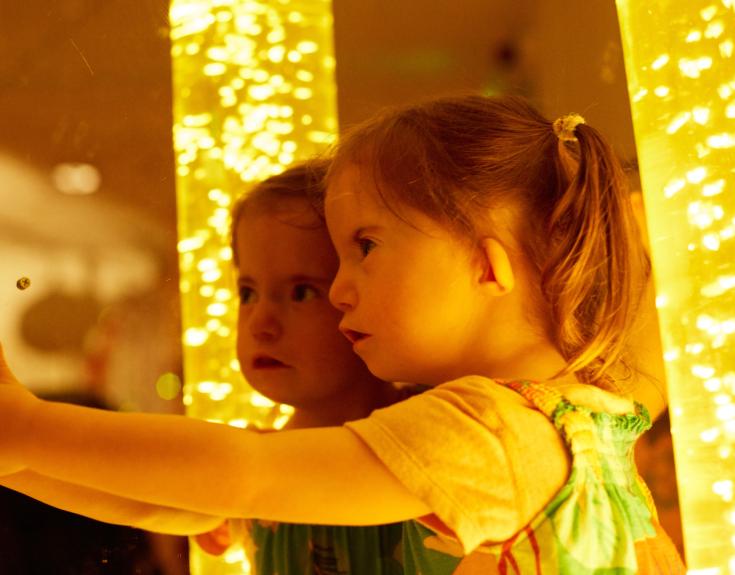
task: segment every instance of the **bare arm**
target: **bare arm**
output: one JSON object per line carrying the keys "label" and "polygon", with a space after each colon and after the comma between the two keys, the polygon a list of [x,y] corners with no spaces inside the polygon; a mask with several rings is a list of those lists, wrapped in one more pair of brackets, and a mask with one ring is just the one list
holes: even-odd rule
{"label": "bare arm", "polygon": [[357,437],[345,428],[319,428],[260,434],[180,416],[149,414],[116,413],[39,400],[16,386],[0,385],[0,416],[5,428],[0,437],[0,462],[7,468],[27,469],[61,481],[156,505],[222,517],[253,517],[281,521],[354,525],[387,523],[430,514],[428,507],[405,488]]}
{"label": "bare arm", "polygon": [[[637,316],[637,320],[630,337],[629,344],[637,372],[633,394],[636,400],[646,405],[654,420],[661,415],[667,406],[665,366],[659,328],[659,323],[655,300],[656,294],[652,276],[648,281],[647,289]],[[631,200],[634,214],[641,234],[641,238],[648,252],[650,244],[648,236],[642,195],[638,193],[632,193]]]}
{"label": "bare arm", "polygon": [[92,489],[71,484],[40,475],[32,471],[24,471],[0,478],[0,484],[6,487],[58,508],[85,516],[103,522],[129,526],[156,532],[174,535],[190,535],[205,532],[221,524],[222,518],[164,507],[127,499]]}
{"label": "bare arm", "polygon": [[638,313],[638,320],[631,334],[629,344],[637,372],[634,384],[633,396],[638,401],[644,404],[650,412],[652,419],[658,418],[667,408],[667,395],[666,388],[665,367],[659,329],[658,315],[655,305],[655,296],[652,279],[649,283],[645,299]]}

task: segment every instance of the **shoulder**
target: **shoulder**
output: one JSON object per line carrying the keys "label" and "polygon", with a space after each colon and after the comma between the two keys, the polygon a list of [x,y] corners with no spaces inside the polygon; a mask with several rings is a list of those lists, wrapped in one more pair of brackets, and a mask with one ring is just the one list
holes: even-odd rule
{"label": "shoulder", "polygon": [[366,419],[348,424],[371,448],[382,462],[412,491],[424,499],[432,510],[465,544],[477,537],[481,540],[502,540],[509,537],[534,517],[562,486],[568,474],[569,460],[565,444],[549,419],[518,393],[494,380],[478,376],[466,376],[437,386],[398,404],[374,412]]}
{"label": "shoulder", "polygon": [[632,413],[636,412],[635,402],[631,399],[602,389],[593,385],[589,385],[578,383],[559,384],[556,388],[561,394],[566,399],[571,403],[578,406],[584,407],[594,412],[607,413],[618,415]]}
{"label": "shoulder", "polygon": [[470,375],[441,384],[397,404],[374,412],[365,420],[348,425],[364,437],[371,436],[375,444],[378,435],[384,436],[387,443],[410,451],[414,454],[424,452],[432,462],[442,461],[451,468],[459,453],[471,454],[476,466],[475,473],[487,474],[488,467],[495,470],[486,477],[495,476],[503,470],[519,490],[540,491],[550,496],[551,492],[543,487],[534,488],[530,485],[539,482],[552,486],[551,491],[558,489],[565,479],[568,472],[569,461],[567,448],[557,429],[547,416],[520,394],[497,381],[483,376]]}
{"label": "shoulder", "polygon": [[441,384],[428,390],[426,394],[448,399],[453,398],[460,398],[472,403],[485,406],[496,406],[512,408],[532,408],[531,404],[519,394],[496,380],[478,375],[469,375],[450,381]]}
{"label": "shoulder", "polygon": [[440,384],[385,408],[376,410],[367,418],[360,421],[368,425],[387,426],[410,435],[416,435],[421,429],[432,430],[434,436],[440,430],[446,439],[459,432],[459,439],[471,429],[476,433],[490,433],[504,439],[516,429],[523,429],[532,435],[539,427],[552,434],[556,433],[554,426],[544,414],[519,393],[492,379],[482,376],[470,375]]}
{"label": "shoulder", "polygon": [[470,375],[437,386],[424,394],[429,399],[443,402],[468,416],[484,421],[489,427],[496,429],[498,425],[502,423],[504,427],[520,420],[531,420],[536,425],[553,428],[553,424],[529,401],[517,392],[498,381],[482,376]]}

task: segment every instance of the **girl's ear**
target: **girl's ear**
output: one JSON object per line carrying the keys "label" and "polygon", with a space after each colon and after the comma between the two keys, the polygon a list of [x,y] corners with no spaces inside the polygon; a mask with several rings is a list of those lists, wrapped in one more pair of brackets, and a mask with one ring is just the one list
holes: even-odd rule
{"label": "girl's ear", "polygon": [[515,283],[515,279],[509,256],[507,251],[499,241],[493,238],[486,237],[481,239],[478,246],[481,253],[481,270],[480,283],[490,290],[490,294],[498,296],[505,295],[512,291]]}

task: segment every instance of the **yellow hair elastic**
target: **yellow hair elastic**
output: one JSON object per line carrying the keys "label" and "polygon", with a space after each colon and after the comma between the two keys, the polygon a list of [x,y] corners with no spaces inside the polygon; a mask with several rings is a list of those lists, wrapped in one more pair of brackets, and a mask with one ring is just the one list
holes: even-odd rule
{"label": "yellow hair elastic", "polygon": [[586,123],[584,118],[580,115],[576,114],[569,114],[559,118],[553,122],[553,129],[559,140],[566,142],[576,142],[577,140],[575,133],[575,130],[578,125]]}

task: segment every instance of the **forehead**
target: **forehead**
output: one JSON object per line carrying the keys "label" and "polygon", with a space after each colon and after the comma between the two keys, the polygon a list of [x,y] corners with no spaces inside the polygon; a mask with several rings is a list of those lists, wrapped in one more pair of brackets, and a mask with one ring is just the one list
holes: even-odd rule
{"label": "forehead", "polygon": [[333,177],[327,188],[324,209],[327,226],[336,242],[338,232],[351,233],[356,228],[377,226],[402,235],[417,233],[443,236],[449,231],[446,227],[425,213],[402,203],[391,194],[390,206],[382,196],[368,168],[362,168],[358,165],[348,165]]}
{"label": "forehead", "polygon": [[296,196],[290,196],[276,197],[263,196],[254,198],[248,198],[243,204],[238,217],[237,225],[243,220],[250,220],[262,216],[270,217],[304,227],[318,227],[322,224],[312,203],[307,198]]}
{"label": "forehead", "polygon": [[238,256],[238,267],[241,272],[254,273],[262,272],[267,273],[303,274],[316,273],[323,275],[327,273],[332,274],[336,268],[336,256],[324,224],[309,207],[307,202],[281,203],[274,208],[246,209],[237,222],[235,237]]}
{"label": "forehead", "polygon": [[360,207],[366,208],[374,205],[379,198],[377,190],[373,180],[366,175],[366,170],[355,164],[347,164],[332,177],[328,184],[325,196],[325,213],[338,204],[345,202],[355,203]]}
{"label": "forehead", "polygon": [[348,164],[330,179],[326,191],[324,205],[324,212],[327,226],[331,234],[339,227],[358,225],[382,225],[397,222],[396,209],[400,209],[401,216],[408,215],[409,209],[402,206],[394,206],[388,207],[373,179],[369,169],[355,164]]}

